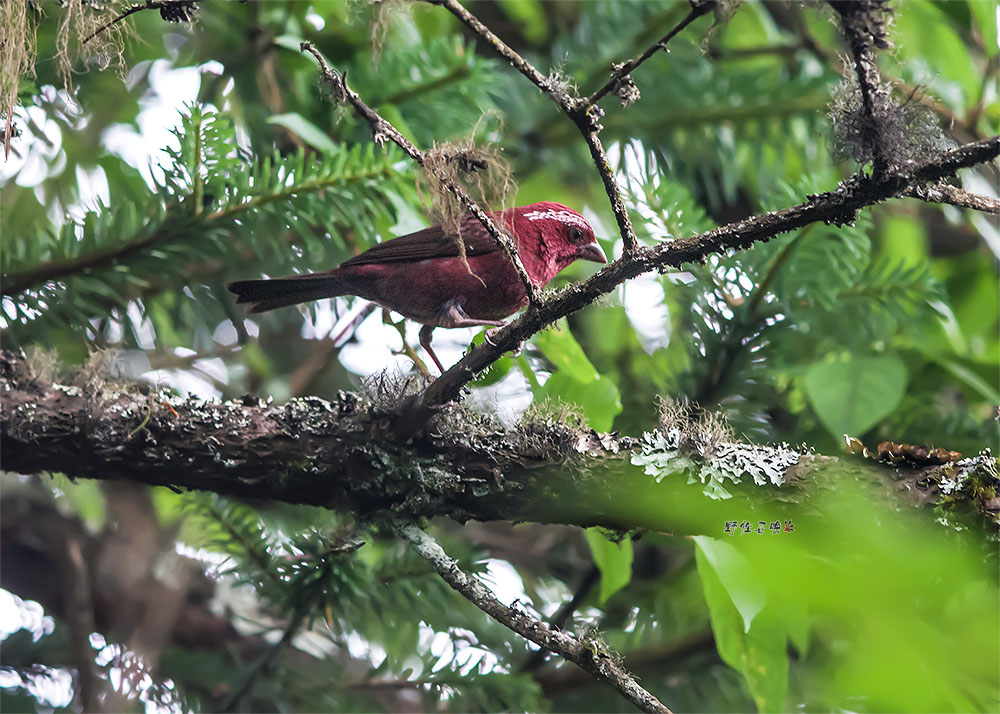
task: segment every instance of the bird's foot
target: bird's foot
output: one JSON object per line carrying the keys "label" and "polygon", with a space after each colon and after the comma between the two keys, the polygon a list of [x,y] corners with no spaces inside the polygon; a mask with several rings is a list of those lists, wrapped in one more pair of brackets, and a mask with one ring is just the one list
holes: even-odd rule
{"label": "bird's foot", "polygon": [[[484,331],[484,340],[492,346],[497,348],[497,344],[491,339],[500,332],[507,325],[503,325]],[[510,353],[515,357],[521,354],[522,348],[520,344]]]}

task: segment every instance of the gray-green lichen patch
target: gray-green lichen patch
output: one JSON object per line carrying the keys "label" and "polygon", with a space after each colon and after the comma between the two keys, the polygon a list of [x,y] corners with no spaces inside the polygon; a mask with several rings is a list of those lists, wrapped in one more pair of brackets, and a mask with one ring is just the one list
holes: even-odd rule
{"label": "gray-green lichen patch", "polygon": [[644,433],[640,446],[640,452],[632,455],[631,464],[640,466],[658,482],[667,476],[687,471],[689,484],[699,482],[704,485],[704,493],[711,498],[721,500],[732,496],[725,486],[726,482],[739,485],[745,478],[751,478],[759,486],[769,485],[783,486],[804,455],[784,444],[773,446],[736,442],[723,417],[712,413],[695,414],[691,408],[674,403],[665,403],[661,411],[661,424],[656,431]]}

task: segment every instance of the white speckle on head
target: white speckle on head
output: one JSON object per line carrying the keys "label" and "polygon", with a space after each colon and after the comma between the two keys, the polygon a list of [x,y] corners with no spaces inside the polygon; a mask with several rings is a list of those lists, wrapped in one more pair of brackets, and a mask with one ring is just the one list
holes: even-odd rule
{"label": "white speckle on head", "polygon": [[533,211],[524,214],[525,218],[532,221],[543,220],[557,220],[569,225],[574,225],[589,231],[590,227],[586,220],[582,217],[570,211],[549,209]]}

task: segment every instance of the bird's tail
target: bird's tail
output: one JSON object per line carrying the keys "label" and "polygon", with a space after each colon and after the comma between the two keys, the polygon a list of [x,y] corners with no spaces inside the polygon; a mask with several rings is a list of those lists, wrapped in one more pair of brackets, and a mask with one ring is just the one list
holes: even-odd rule
{"label": "bird's tail", "polygon": [[292,276],[282,278],[235,281],[227,285],[227,289],[237,296],[237,304],[249,303],[248,313],[259,313],[318,299],[334,297],[350,293],[341,278],[333,273]]}

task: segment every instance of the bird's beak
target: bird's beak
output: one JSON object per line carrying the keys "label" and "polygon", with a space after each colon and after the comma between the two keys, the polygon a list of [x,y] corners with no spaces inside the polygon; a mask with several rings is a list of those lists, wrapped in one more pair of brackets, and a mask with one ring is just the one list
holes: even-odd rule
{"label": "bird's beak", "polygon": [[578,252],[577,257],[581,259],[587,260],[600,263],[607,263],[606,255],[598,243],[595,241],[581,247]]}

